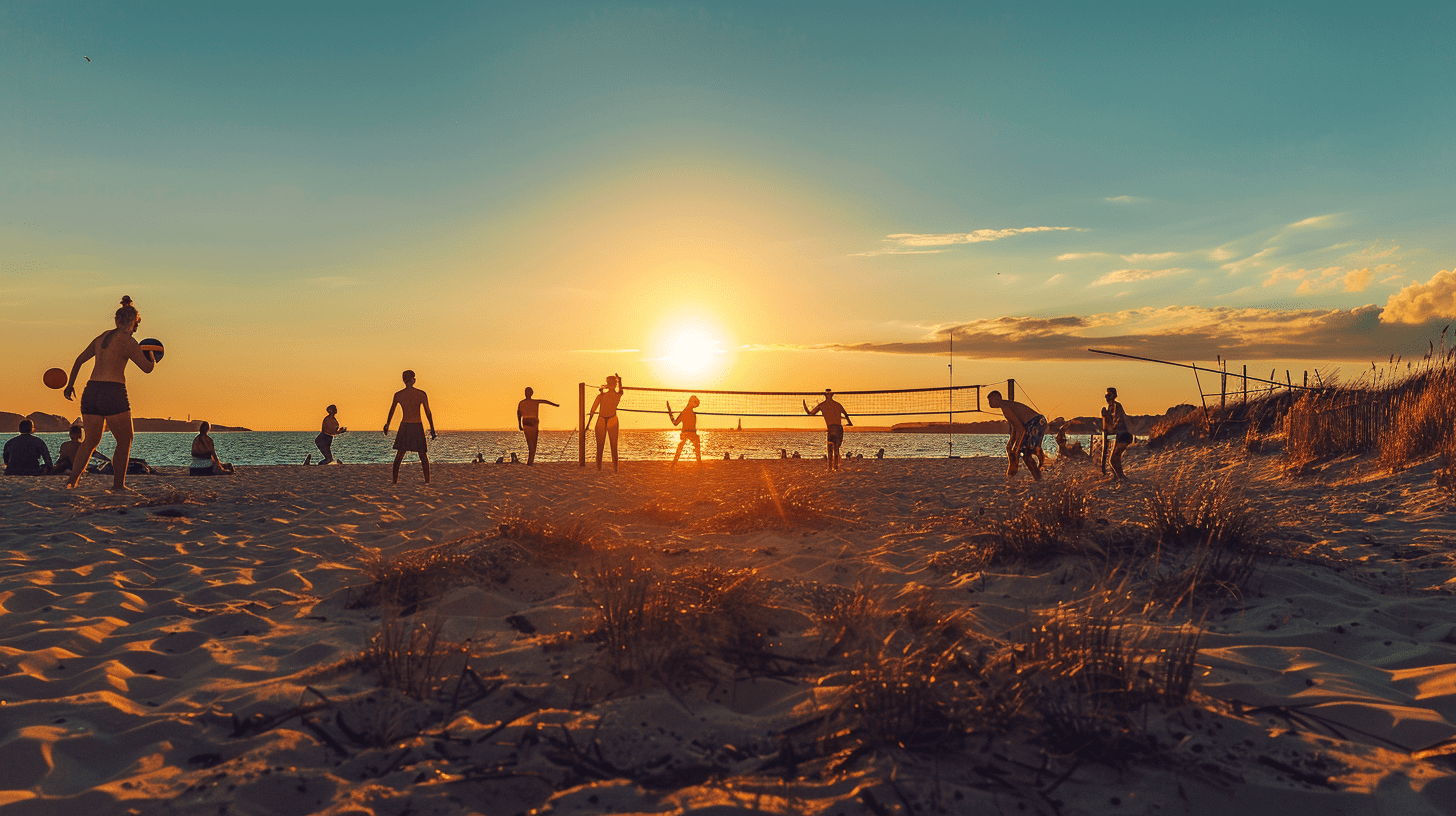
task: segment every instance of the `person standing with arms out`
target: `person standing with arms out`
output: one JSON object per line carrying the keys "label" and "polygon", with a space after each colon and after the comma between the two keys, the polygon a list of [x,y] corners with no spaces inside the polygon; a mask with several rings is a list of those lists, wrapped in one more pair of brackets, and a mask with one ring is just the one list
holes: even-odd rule
{"label": "person standing with arms out", "polygon": [[1018,469],[1017,460],[1018,454],[1027,466],[1035,480],[1040,480],[1039,453],[1042,457],[1041,445],[1047,429],[1047,422],[1044,416],[1028,406],[1015,401],[1004,399],[999,391],[993,390],[987,396],[988,406],[1001,410],[1009,425],[1008,455],[1009,459],[1008,478],[1014,477]]}
{"label": "person standing with arms out", "polygon": [[621,378],[615,374],[608,377],[606,385],[602,386],[592,405],[589,415],[597,414],[600,409],[599,420],[595,431],[596,437],[596,459],[598,471],[602,469],[603,444],[610,439],[614,473],[618,470],[618,447],[619,421],[617,415],[617,408],[624,393]]}
{"label": "person standing with arms out", "polygon": [[805,401],[801,401],[807,415],[821,414],[826,423],[828,460],[830,471],[839,471],[840,451],[843,439],[845,424],[853,425],[850,416],[843,406],[834,399],[832,389],[824,389],[824,400],[811,410]]}
{"label": "person standing with arms out", "polygon": [[682,425],[679,443],[677,447],[673,462],[678,462],[683,448],[686,441],[691,440],[694,444],[696,460],[701,463],[701,449],[700,438],[696,430],[696,414],[695,410],[700,404],[699,398],[693,394],[688,400],[684,409],[674,418],[669,401],[667,405],[667,413],[674,425]]}
{"label": "person standing with arms out", "polygon": [[156,364],[151,354],[142,350],[133,336],[142,320],[130,297],[124,296],[114,317],[115,327],[96,337],[75,360],[64,393],[66,400],[74,399],[75,387],[81,365],[94,358],[93,371],[82,393],[80,406],[84,437],[74,460],[67,488],[75,488],[103,434],[109,428],[116,442],[113,458],[113,491],[126,491],[125,480],[133,434],[132,416],[125,381],[126,364],[132,361],[143,373],[152,373]]}
{"label": "person standing with arms out", "polygon": [[326,415],[322,422],[321,432],[314,440],[323,457],[319,464],[326,465],[335,462],[331,449],[333,437],[347,432],[347,428],[341,426],[338,421],[336,415],[338,409],[336,405],[329,405],[326,409]]}
{"label": "person standing with arms out", "polygon": [[401,373],[405,387],[394,394],[383,431],[387,436],[396,406],[401,409],[401,423],[393,445],[396,454],[393,463],[392,477],[394,485],[398,483],[400,466],[406,452],[416,452],[422,465],[424,481],[427,485],[430,480],[430,471],[427,446],[421,416],[421,408],[430,425],[430,440],[437,438],[426,392],[413,387],[417,377],[411,369]]}
{"label": "person standing with arms out", "polygon": [[1105,394],[1107,406],[1101,409],[1103,423],[1104,443],[1107,434],[1115,434],[1115,442],[1111,454],[1111,464],[1113,471],[1112,481],[1126,479],[1122,466],[1122,458],[1125,451],[1134,441],[1124,409],[1117,400],[1118,393],[1115,387],[1108,387]]}
{"label": "person standing with arms out", "polygon": [[528,447],[528,466],[533,465],[539,434],[539,405],[544,404],[556,407],[561,407],[552,401],[533,398],[534,390],[530,387],[526,387],[524,391],[525,398],[518,403],[517,413],[518,421],[518,428],[524,433]]}

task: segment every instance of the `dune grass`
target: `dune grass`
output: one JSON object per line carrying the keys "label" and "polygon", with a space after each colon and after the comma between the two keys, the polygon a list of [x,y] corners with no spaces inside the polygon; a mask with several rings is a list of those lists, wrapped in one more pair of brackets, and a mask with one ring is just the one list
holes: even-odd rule
{"label": "dune grass", "polygon": [[385,621],[358,661],[358,665],[373,671],[383,687],[396,690],[417,700],[431,701],[439,698],[450,678],[461,675],[469,655],[464,645],[447,641],[442,636],[443,623],[439,618],[415,622],[391,618]]}
{"label": "dune grass", "polygon": [[826,497],[819,491],[807,486],[792,486],[782,491],[770,486],[751,492],[746,498],[735,502],[726,510],[705,521],[703,526],[709,530],[737,534],[769,530],[786,531],[824,529],[843,521],[826,502]]}
{"label": "dune grass", "polygon": [[1182,472],[1155,486],[1146,496],[1146,517],[1157,546],[1153,561],[1154,597],[1174,608],[1208,594],[1237,595],[1254,572],[1268,536],[1268,526],[1241,490],[1224,478]]}

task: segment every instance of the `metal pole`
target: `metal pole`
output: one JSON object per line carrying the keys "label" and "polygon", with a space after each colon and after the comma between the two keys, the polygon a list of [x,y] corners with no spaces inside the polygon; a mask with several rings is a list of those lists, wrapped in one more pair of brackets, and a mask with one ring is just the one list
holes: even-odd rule
{"label": "metal pole", "polygon": [[1015,379],[1008,379],[1008,394],[1007,399],[1014,402],[1015,396]]}
{"label": "metal pole", "polygon": [[578,410],[579,466],[586,467],[586,443],[585,439],[586,425],[586,411],[585,400],[586,388],[585,383],[581,382],[578,387],[579,403]]}
{"label": "metal pole", "polygon": [[[1192,369],[1198,371],[1222,374],[1227,373],[1220,369],[1203,367],[1194,365],[1132,355],[1118,352],[1089,348],[1089,352],[1111,356]],[[1306,371],[1305,388],[1309,390],[1321,390],[1321,387],[1311,387],[1307,385],[1308,373]],[[1258,378],[1249,378],[1256,382],[1263,382]],[[1301,386],[1292,386],[1297,389]],[[1318,371],[1315,375],[1318,379]]]}
{"label": "metal pole", "polygon": [[953,360],[953,327],[949,334],[948,369],[948,384],[951,389],[948,393],[948,459],[953,457],[954,417],[953,403],[954,395]]}

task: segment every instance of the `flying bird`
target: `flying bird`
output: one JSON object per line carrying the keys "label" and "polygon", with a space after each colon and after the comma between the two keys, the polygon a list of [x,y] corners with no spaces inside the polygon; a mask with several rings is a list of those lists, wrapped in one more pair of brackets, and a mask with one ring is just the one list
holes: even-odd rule
{"label": "flying bird", "polygon": [[88,56],[86,56],[82,57],[89,63],[90,62],[92,62],[91,58]]}

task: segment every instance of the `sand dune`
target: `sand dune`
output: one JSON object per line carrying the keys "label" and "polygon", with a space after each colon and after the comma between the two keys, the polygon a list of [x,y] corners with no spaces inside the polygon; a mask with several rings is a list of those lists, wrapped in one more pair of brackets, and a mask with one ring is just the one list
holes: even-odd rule
{"label": "sand dune", "polygon": [[[818,461],[625,463],[619,475],[567,466],[438,466],[430,487],[410,468],[396,488],[384,466],[258,468],[234,478],[134,477],[138,496],[112,497],[97,479],[68,494],[55,479],[0,479],[0,802],[6,813],[709,813],[1133,812],[1138,813],[1456,813],[1456,524],[1431,486],[1430,464],[1392,476],[1352,458],[1296,480],[1283,475],[1281,459],[1224,448],[1128,457],[1133,484],[1091,486],[1092,520],[1108,531],[1139,529],[1143,495],[1177,466],[1246,485],[1285,557],[1265,561],[1239,594],[1202,602],[1193,617],[1203,627],[1191,700],[1181,707],[1141,706],[1126,728],[1127,744],[1098,757],[1058,755],[1036,733],[985,730],[933,751],[866,745],[825,730],[856,669],[835,659],[824,611],[862,592],[890,611],[933,601],[991,644],[1013,639],[1034,614],[1080,598],[1110,554],[1065,555],[1039,565],[948,571],[946,557],[1024,503],[1046,501],[1058,485],[1087,477],[1087,469],[1054,468],[1045,483],[1006,482],[1003,463],[981,460],[857,461],[833,476]],[[757,665],[703,658],[691,640],[656,644],[652,665],[681,673],[671,683],[624,671],[593,631],[588,576],[630,558],[660,571],[714,565],[718,581],[755,572],[765,603],[715,612],[724,621],[752,613]],[[366,554],[388,559],[454,541],[473,555],[477,579],[453,583],[403,609],[367,602]],[[444,656],[425,700],[379,684],[379,668],[356,659],[388,623],[399,637],[428,621],[466,650]],[[774,501],[799,523],[773,524]]]}

